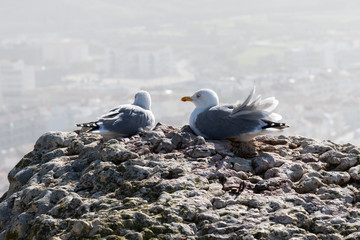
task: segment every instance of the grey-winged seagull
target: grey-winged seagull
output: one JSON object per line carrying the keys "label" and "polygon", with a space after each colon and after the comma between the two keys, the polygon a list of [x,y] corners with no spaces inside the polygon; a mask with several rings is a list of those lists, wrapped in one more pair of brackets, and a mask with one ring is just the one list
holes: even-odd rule
{"label": "grey-winged seagull", "polygon": [[243,103],[238,103],[234,105],[219,105],[219,100],[217,95],[212,89],[202,89],[194,93],[191,97],[187,96],[180,99],[185,102],[190,101],[194,103],[196,107],[190,117],[190,127],[196,134],[209,139],[230,139],[240,141],[248,141],[257,136],[258,135],[266,134],[278,131],[289,126],[284,123],[276,122],[283,118],[278,114],[272,112],[277,106],[279,102],[274,97],[270,97],[263,100],[259,94],[253,101],[252,99],[255,92],[255,86],[250,94]]}
{"label": "grey-winged seagull", "polygon": [[105,137],[128,137],[138,133],[145,130],[151,130],[155,125],[155,118],[151,110],[151,97],[149,93],[145,91],[140,91],[136,93],[135,98],[133,104],[129,104],[121,105],[111,110],[107,113],[101,116],[97,121],[91,122],[86,123],[76,124],[77,127],[82,127],[88,132],[97,133],[102,135]]}

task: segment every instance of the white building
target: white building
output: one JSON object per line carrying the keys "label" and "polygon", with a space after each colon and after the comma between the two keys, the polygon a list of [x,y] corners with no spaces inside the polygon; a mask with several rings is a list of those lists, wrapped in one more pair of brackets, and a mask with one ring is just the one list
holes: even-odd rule
{"label": "white building", "polygon": [[111,49],[107,50],[107,55],[106,72],[108,76],[118,77],[133,78],[142,78],[161,77],[170,75],[176,73],[176,65],[172,48],[168,47],[159,48],[145,47],[129,47],[124,49]]}
{"label": "white building", "polygon": [[34,108],[29,109],[25,109],[18,107],[20,108],[16,108],[0,109],[0,124],[3,128],[0,128],[0,150],[7,150],[11,148],[17,147],[21,145],[33,142],[43,133],[44,129],[43,129],[46,123],[40,113],[38,109]]}
{"label": "white building", "polygon": [[31,90],[35,88],[35,71],[33,66],[26,65],[21,61],[14,62],[6,61],[2,61],[0,64],[0,91],[4,102],[10,105],[15,105],[19,103],[19,99],[25,91]]}
{"label": "white building", "polygon": [[42,48],[42,57],[44,65],[53,65],[68,66],[72,64],[91,60],[90,59],[89,48],[88,44],[82,41],[78,41],[65,39],[64,40],[52,41],[43,43]]}

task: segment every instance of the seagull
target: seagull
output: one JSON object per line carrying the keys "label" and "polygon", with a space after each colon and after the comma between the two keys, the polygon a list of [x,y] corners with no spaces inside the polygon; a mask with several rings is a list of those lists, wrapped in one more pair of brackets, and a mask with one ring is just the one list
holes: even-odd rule
{"label": "seagull", "polygon": [[280,115],[272,112],[277,106],[279,102],[273,96],[262,100],[260,95],[253,100],[252,100],[255,93],[255,86],[252,91],[243,103],[237,103],[233,105],[219,105],[219,99],[216,93],[210,89],[202,89],[196,92],[191,96],[186,96],[180,99],[185,102],[189,101],[194,103],[196,107],[190,117],[190,127],[196,134],[207,139],[227,139],[244,142],[249,141],[255,137],[261,135],[280,131],[289,126],[284,123],[277,122],[283,118]]}
{"label": "seagull", "polygon": [[149,93],[145,91],[140,91],[136,93],[135,98],[133,104],[129,104],[121,105],[111,110],[107,113],[103,115],[96,121],[84,123],[76,124],[77,127],[82,127],[87,132],[96,133],[100,134],[105,137],[109,138],[116,137],[128,137],[136,134],[142,131],[151,130],[155,125],[155,118],[151,110],[151,97]]}

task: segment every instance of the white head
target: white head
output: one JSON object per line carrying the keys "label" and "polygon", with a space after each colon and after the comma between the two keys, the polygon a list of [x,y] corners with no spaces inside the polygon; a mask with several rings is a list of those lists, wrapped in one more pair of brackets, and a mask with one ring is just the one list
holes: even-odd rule
{"label": "white head", "polygon": [[209,89],[201,89],[196,92],[190,97],[187,96],[182,98],[181,100],[185,102],[188,101],[190,101],[194,103],[196,107],[201,108],[207,108],[219,105],[219,100],[217,95],[213,90]]}
{"label": "white head", "polygon": [[133,105],[136,105],[141,107],[147,110],[150,110],[151,108],[151,98],[150,94],[146,91],[142,91],[144,90],[137,92],[135,95],[135,99],[133,103]]}

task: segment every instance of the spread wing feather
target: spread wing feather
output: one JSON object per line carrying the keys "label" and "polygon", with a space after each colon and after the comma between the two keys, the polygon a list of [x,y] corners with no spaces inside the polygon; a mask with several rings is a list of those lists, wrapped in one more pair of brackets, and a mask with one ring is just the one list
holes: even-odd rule
{"label": "spread wing feather", "polygon": [[[255,93],[255,86],[249,95],[243,103],[238,103],[235,105],[230,117],[234,118],[253,119],[260,119],[264,118],[265,119],[269,117],[272,113],[272,112],[277,106],[279,102],[279,101],[274,98],[275,97],[270,97],[263,100],[262,101],[261,95],[257,96],[252,102],[252,99]],[[277,116],[273,115],[274,116],[270,119],[281,119],[281,116],[277,114]]]}

